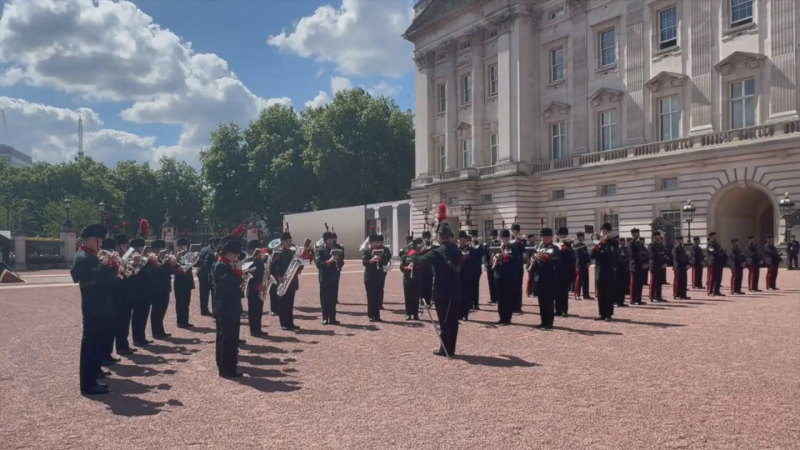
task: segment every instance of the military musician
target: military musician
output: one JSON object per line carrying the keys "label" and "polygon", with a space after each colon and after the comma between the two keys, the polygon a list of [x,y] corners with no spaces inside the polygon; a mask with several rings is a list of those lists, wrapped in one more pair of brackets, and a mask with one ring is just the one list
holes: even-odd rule
{"label": "military musician", "polygon": [[781,255],[774,244],[772,235],[766,235],[763,252],[765,263],[767,267],[766,282],[766,286],[767,290],[779,290],[777,287],[777,279],[779,267],[782,260]]}
{"label": "military musician", "polygon": [[758,287],[760,275],[760,268],[762,261],[762,255],[759,247],[753,235],[747,236],[748,242],[746,249],[745,256],[748,267],[748,292],[758,292],[762,291]]}
{"label": "military musician", "polygon": [[673,299],[689,299],[687,291],[688,286],[687,277],[687,272],[689,264],[689,256],[684,245],[682,236],[679,235],[675,237],[675,243],[672,250],[673,270]]}
{"label": "military musician", "polygon": [[336,306],[338,302],[338,296],[341,270],[344,264],[344,257],[343,248],[336,243],[333,232],[327,230],[322,234],[323,244],[315,253],[315,264],[318,269],[318,276],[320,287],[320,302],[322,314],[323,325],[337,325],[341,323],[336,318]]}
{"label": "military musician", "polygon": [[629,251],[630,261],[629,265],[630,279],[630,303],[634,305],[642,305],[646,304],[642,300],[642,294],[643,288],[649,269],[649,257],[647,249],[640,239],[640,230],[635,227],[631,229],[632,240],[629,245]]}
{"label": "military musician", "polygon": [[577,232],[576,235],[577,242],[576,247],[576,277],[574,290],[576,299],[582,299],[593,300],[590,294],[589,285],[589,267],[591,263],[591,259],[588,248],[585,242],[585,232]]}
{"label": "military musician", "polygon": [[666,249],[663,243],[661,232],[655,229],[652,234],[652,241],[648,247],[649,255],[650,280],[649,291],[649,298],[651,303],[665,302],[662,295],[662,287],[665,282],[663,270],[667,267],[667,254]]}
{"label": "military musician", "polygon": [[731,241],[731,247],[728,256],[728,263],[731,271],[730,290],[731,295],[742,295],[742,281],[744,269],[746,265],[746,259],[738,244],[738,238],[733,238]]}
{"label": "military musician", "polygon": [[295,256],[297,250],[293,249],[292,240],[292,234],[288,231],[284,231],[280,237],[280,252],[277,252],[273,255],[270,266],[270,274],[276,279],[276,301],[278,308],[278,312],[280,323],[282,330],[289,331],[299,330],[301,328],[295,325],[293,316],[296,291],[299,289],[299,274],[303,268],[302,264],[297,268],[298,270],[294,277],[289,283],[288,288],[283,296],[278,295],[278,287],[284,280],[287,275],[287,269],[289,269]]}
{"label": "military musician", "polygon": [[[185,268],[178,265],[175,270],[173,285],[175,300],[175,308],[178,328],[189,328],[195,326],[189,322],[189,314],[192,290],[195,288],[194,278],[191,266]],[[177,255],[181,256],[185,254],[189,251],[189,241],[185,238],[181,238],[176,241],[177,247]]]}
{"label": "military musician", "polygon": [[134,345],[141,347],[145,346],[152,342],[146,339],[146,328],[148,319],[150,315],[151,301],[153,286],[153,266],[149,263],[149,253],[145,251],[145,241],[143,237],[138,237],[130,241],[130,246],[134,248],[136,253],[140,255],[137,263],[139,266],[137,271],[131,278],[131,282],[134,287],[133,292],[133,305],[131,321],[131,336]]}
{"label": "military musician", "polygon": [[708,269],[707,284],[707,294],[710,296],[725,296],[721,292],[721,283],[724,269],[727,259],[727,255],[716,239],[716,232],[711,231],[708,235],[707,254]]}
{"label": "military musician", "polygon": [[163,322],[168,308],[171,290],[172,273],[176,266],[174,257],[164,256],[166,251],[166,244],[164,240],[154,240],[151,245],[154,252],[148,263],[153,266],[153,275],[152,306],[150,318],[152,335],[154,339],[163,339],[172,335],[165,331]]}
{"label": "military musician", "polygon": [[705,259],[704,252],[700,244],[700,237],[696,235],[693,239],[693,243],[691,251],[692,278],[693,280],[692,286],[696,289],[704,289],[703,284],[703,268]]}
{"label": "military musician", "polygon": [[[134,281],[131,277],[117,279],[114,292],[115,300],[115,317],[114,321],[116,350],[118,355],[128,355],[134,353],[136,349],[131,348],[128,339],[131,326],[131,321],[133,306],[133,294],[135,290]],[[116,244],[116,250],[119,256],[125,255],[129,248],[130,241],[127,235],[119,234],[114,237]]]}
{"label": "military musician", "polygon": [[596,295],[598,302],[599,316],[594,319],[599,320],[611,321],[614,311],[614,301],[616,286],[616,273],[619,246],[617,236],[612,234],[612,227],[610,223],[606,222],[601,225],[599,242],[593,246],[591,253],[592,258],[595,259],[597,279],[596,283],[597,289]]}
{"label": "military musician", "polygon": [[630,259],[630,252],[628,244],[630,239],[619,238],[619,244],[617,261],[616,274],[617,279],[615,297],[615,306],[620,307],[626,307],[629,305],[625,303],[625,296],[629,294],[630,286],[630,273],[629,269]]}
{"label": "military musician", "polygon": [[213,314],[216,325],[216,360],[219,376],[225,378],[235,378],[243,376],[237,369],[240,324],[243,275],[239,259],[241,248],[241,239],[237,236],[229,235],[223,239],[220,255],[212,266],[211,273],[211,281],[213,292],[212,300]]}
{"label": "military musician", "polygon": [[406,318],[407,321],[414,320],[419,320],[420,292],[420,278],[418,272],[419,249],[423,244],[422,239],[409,236],[411,240],[405,248],[400,251],[400,269],[403,275],[403,288]]}
{"label": "military musician", "polygon": [[559,257],[556,266],[557,279],[556,280],[555,305],[555,315],[558,316],[568,317],[569,303],[569,295],[572,290],[576,275],[575,267],[577,258],[572,246],[572,241],[568,238],[569,230],[565,227],[560,227],[557,232],[559,239]]}
{"label": "military musician", "polygon": [[220,242],[220,238],[212,238],[207,246],[202,248],[196,266],[198,269],[199,301],[202,316],[212,316],[209,307],[209,296],[214,294],[212,292],[210,279],[212,266],[216,260],[217,247]]}
{"label": "military musician", "polygon": [[[368,239],[368,247],[362,251],[362,262],[364,266],[364,280],[367,297],[367,309],[368,317],[370,322],[381,322],[380,312],[383,302],[386,273],[385,266],[387,266],[391,260],[391,254],[388,249],[383,246],[383,236],[378,234],[372,233]],[[424,292],[426,279],[423,275],[421,279],[423,294]],[[425,268],[423,263],[422,268],[424,273],[432,270],[429,268]]]}
{"label": "military musician", "polygon": [[487,274],[487,279],[489,291],[489,304],[496,304],[498,298],[496,283],[494,273],[494,268],[492,267],[491,258],[488,252],[489,248],[493,247],[497,248],[501,246],[499,238],[499,231],[496,229],[492,229],[490,235],[490,241],[486,243],[484,261],[485,259],[485,266]]}
{"label": "military musician", "polygon": [[459,315],[460,320],[467,321],[469,316],[469,311],[478,303],[478,283],[481,275],[482,259],[481,249],[472,244],[472,238],[466,231],[462,230],[459,234],[458,247],[462,254],[462,262],[459,277],[461,289]]}
{"label": "military musician", "polygon": [[554,324],[555,306],[556,297],[559,286],[559,277],[558,268],[560,257],[560,250],[553,242],[553,230],[550,228],[543,228],[540,233],[542,241],[538,247],[530,266],[530,270],[533,271],[534,279],[536,286],[536,295],[538,300],[541,322],[538,328],[547,329],[552,329]]}
{"label": "military musician", "polygon": [[492,270],[495,282],[495,290],[497,297],[499,319],[497,325],[510,325],[515,305],[514,297],[515,293],[514,285],[518,279],[516,271],[517,264],[522,264],[522,253],[518,246],[512,245],[510,242],[511,233],[508,229],[503,228],[500,232],[500,246],[491,248],[492,254]]}
{"label": "military musician", "polygon": [[248,259],[252,265],[250,276],[247,283],[246,290],[248,321],[251,336],[262,336],[267,334],[262,329],[263,302],[261,294],[264,288],[263,282],[265,278],[266,268],[261,249],[260,241],[256,239],[248,241],[248,251],[252,254]]}

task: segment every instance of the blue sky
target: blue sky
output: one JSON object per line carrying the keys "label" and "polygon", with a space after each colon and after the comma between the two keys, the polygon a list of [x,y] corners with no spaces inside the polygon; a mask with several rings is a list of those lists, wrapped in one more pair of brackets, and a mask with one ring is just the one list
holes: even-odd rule
{"label": "blue sky", "polygon": [[338,89],[354,86],[394,98],[403,110],[413,108],[412,46],[399,35],[410,24],[412,0],[123,0],[0,0],[0,103],[9,123],[9,139],[0,129],[0,142],[7,141],[38,160],[57,162],[71,158],[77,150],[77,116],[85,122],[87,154],[109,164],[128,159],[154,162],[162,155],[172,155],[196,165],[199,152],[208,142],[208,133],[221,121],[231,121],[246,125],[265,106],[275,103],[292,104],[296,109],[327,103]]}

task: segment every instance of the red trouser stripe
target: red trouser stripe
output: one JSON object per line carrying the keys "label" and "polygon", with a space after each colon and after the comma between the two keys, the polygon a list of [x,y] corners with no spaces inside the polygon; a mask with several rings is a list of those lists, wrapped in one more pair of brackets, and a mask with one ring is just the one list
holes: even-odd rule
{"label": "red trouser stripe", "polygon": [[574,286],[574,294],[576,297],[581,295],[580,294],[582,282],[581,271],[580,269],[576,269],[576,276]]}
{"label": "red trouser stripe", "polygon": [[713,282],[715,274],[715,267],[711,264],[708,268],[707,273],[707,294],[710,295],[714,292],[714,284]]}
{"label": "red trouser stripe", "polygon": [[673,269],[673,297],[681,297],[682,293],[680,292],[681,280],[681,271],[677,269]]}

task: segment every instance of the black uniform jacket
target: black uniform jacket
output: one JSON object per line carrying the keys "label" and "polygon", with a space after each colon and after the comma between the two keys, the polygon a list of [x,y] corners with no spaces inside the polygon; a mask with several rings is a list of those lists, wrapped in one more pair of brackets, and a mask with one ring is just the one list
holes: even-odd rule
{"label": "black uniform jacket", "polygon": [[102,264],[100,260],[92,250],[81,248],[76,253],[70,273],[74,282],[79,283],[81,294],[81,307],[84,318],[109,318],[114,316],[114,306],[112,302],[112,288],[116,281],[116,269]]}
{"label": "black uniform jacket", "polygon": [[592,248],[591,257],[595,259],[597,278],[598,281],[610,281],[615,280],[616,274],[616,264],[618,257],[618,239],[603,240]]}
{"label": "black uniform jacket", "polygon": [[380,269],[375,262],[370,262],[370,260],[373,256],[373,249],[369,248],[362,252],[362,262],[365,268],[364,273],[364,280],[368,281],[372,279],[376,279],[385,278],[386,273],[381,267],[385,265],[391,260],[391,254],[388,249],[384,247],[382,255],[380,257]]}
{"label": "black uniform jacket", "polygon": [[689,256],[684,246],[676,243],[672,250],[672,254],[673,266],[677,269],[685,269],[689,264]]}
{"label": "black uniform jacket", "polygon": [[[284,276],[293,258],[294,253],[291,251],[285,250],[278,253],[276,252],[273,256],[270,267],[270,274],[272,275],[277,279]],[[299,289],[299,273],[302,272],[303,267],[301,266],[298,271],[298,276],[295,276],[289,287],[287,292]]]}
{"label": "black uniform jacket", "polygon": [[454,243],[448,243],[439,246],[436,248],[419,257],[419,263],[424,264],[432,268],[434,274],[433,291],[434,298],[444,295],[445,296],[458,292],[460,276],[461,266],[463,262],[463,257],[462,253]]}
{"label": "black uniform jacket", "polygon": [[327,264],[330,258],[332,249],[325,246],[320,247],[315,254],[315,264],[318,269],[319,282],[323,282],[340,278],[340,271],[344,264],[344,251],[342,247],[338,245],[336,245],[332,248],[342,250],[338,263]]}
{"label": "black uniform jacket", "polygon": [[558,246],[553,243],[548,246],[542,245],[537,249],[538,256],[533,261],[531,268],[534,275],[534,280],[539,290],[554,286],[558,276],[558,267],[561,256],[561,253]]}
{"label": "black uniform jacket", "polygon": [[241,286],[242,284],[242,276],[241,271],[235,269],[228,263],[224,261],[217,261],[212,265],[211,278],[213,285],[214,292],[212,308],[214,316],[218,318],[225,318],[238,320],[242,312],[241,300],[242,296]]}

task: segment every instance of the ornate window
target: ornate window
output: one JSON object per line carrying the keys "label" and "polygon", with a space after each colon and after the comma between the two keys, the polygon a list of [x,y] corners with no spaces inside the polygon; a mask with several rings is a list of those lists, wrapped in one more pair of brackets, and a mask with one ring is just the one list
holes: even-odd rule
{"label": "ornate window", "polygon": [[472,75],[468,73],[461,77],[461,101],[462,105],[465,105],[471,103],[472,97]]}
{"label": "ornate window", "polygon": [[566,127],[564,121],[560,121],[550,125],[551,159],[563,159],[566,155]]}
{"label": "ornate window", "polygon": [[615,29],[613,28],[599,32],[599,67],[604,67],[616,64],[616,38]]}
{"label": "ornate window", "polygon": [[658,15],[659,35],[659,49],[663,50],[677,45],[678,39],[678,24],[677,7],[672,7],[659,11]]}
{"label": "ornate window", "polygon": [[447,166],[447,156],[446,147],[443,145],[439,145],[438,148],[438,155],[439,170],[440,172],[444,172],[446,170]]}
{"label": "ornate window", "polygon": [[462,159],[462,167],[467,168],[472,167],[472,139],[465,139],[461,141]]}
{"label": "ornate window", "polygon": [[681,112],[679,98],[676,94],[659,100],[659,127],[660,139],[664,141],[676,139],[680,137],[680,128]]}
{"label": "ornate window", "polygon": [[489,136],[489,140],[490,154],[491,165],[496,165],[498,161],[499,157],[499,147],[498,136],[495,132]]}
{"label": "ornate window", "polygon": [[617,109],[611,109],[609,110],[598,112],[599,122],[599,140],[599,147],[602,151],[614,149],[618,147],[619,138],[618,137],[618,114]]}
{"label": "ornate window", "polygon": [[550,63],[551,67],[550,74],[550,81],[552,82],[564,80],[564,47],[558,47],[550,51]]}
{"label": "ornate window", "polygon": [[730,104],[731,128],[736,129],[743,128],[755,125],[755,106],[756,102],[755,93],[755,79],[749,79],[736,82],[730,84]]}
{"label": "ornate window", "polygon": [[437,111],[440,113],[444,113],[446,110],[446,83],[441,83],[437,85]]}
{"label": "ornate window", "polygon": [[753,22],[753,0],[730,0],[730,24],[731,28],[741,26]]}
{"label": "ornate window", "polygon": [[488,96],[492,97],[498,94],[498,88],[499,84],[498,79],[498,68],[497,64],[491,64],[488,69],[489,80],[488,85]]}

